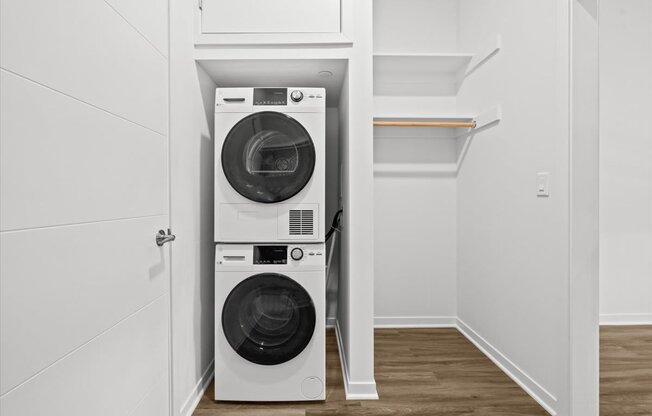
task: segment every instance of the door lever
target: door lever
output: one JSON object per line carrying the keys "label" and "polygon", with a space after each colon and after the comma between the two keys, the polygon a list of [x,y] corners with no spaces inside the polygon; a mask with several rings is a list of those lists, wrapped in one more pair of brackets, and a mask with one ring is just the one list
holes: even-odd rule
{"label": "door lever", "polygon": [[170,228],[169,230],[168,228],[167,233],[163,230],[159,230],[157,234],[155,239],[157,246],[163,246],[165,243],[173,241],[176,239],[176,236],[172,234]]}

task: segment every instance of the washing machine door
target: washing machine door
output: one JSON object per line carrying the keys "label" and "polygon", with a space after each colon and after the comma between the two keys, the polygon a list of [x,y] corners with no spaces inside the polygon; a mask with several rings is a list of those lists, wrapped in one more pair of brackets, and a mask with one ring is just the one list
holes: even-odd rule
{"label": "washing machine door", "polygon": [[284,201],[299,193],[309,182],[314,170],[316,157],[313,141],[304,127],[290,116],[276,112],[259,112],[248,116],[238,122],[226,136],[222,149],[221,160],[224,173],[231,186],[239,193],[250,200],[263,203],[272,203]]}
{"label": "washing machine door", "polygon": [[304,350],[313,336],[316,320],[315,307],[307,291],[297,282],[286,276],[274,273],[264,273],[252,276],[238,284],[227,297],[222,310],[222,327],[227,341],[240,356],[253,363],[264,365],[275,365],[290,361]]}

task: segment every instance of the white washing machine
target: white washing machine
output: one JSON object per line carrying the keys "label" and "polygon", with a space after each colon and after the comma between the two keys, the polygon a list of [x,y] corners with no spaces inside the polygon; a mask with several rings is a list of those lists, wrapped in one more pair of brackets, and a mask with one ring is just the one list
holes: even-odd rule
{"label": "white washing machine", "polygon": [[215,127],[215,241],[225,243],[301,241],[323,242],[325,233],[325,90],[321,88],[222,88],[216,90]]}
{"label": "white washing machine", "polygon": [[215,399],[226,401],[292,401],[325,400],[325,244],[217,244],[216,250],[215,297]]}

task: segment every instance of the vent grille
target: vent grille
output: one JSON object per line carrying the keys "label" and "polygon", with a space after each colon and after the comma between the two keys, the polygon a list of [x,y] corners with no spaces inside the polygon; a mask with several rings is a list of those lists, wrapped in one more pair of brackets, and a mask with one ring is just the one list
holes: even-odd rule
{"label": "vent grille", "polygon": [[293,236],[306,235],[314,235],[314,210],[289,210],[289,235]]}

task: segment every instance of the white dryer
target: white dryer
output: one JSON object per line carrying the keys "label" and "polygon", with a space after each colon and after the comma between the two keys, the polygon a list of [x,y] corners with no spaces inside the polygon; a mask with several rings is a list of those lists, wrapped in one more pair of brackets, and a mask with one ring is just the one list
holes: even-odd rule
{"label": "white dryer", "polygon": [[216,90],[215,129],[215,241],[225,243],[303,241],[323,242],[325,233],[325,94],[324,88],[222,88]]}
{"label": "white dryer", "polygon": [[217,244],[216,249],[215,306],[215,399],[226,401],[298,401],[325,400],[325,244],[318,243],[293,245]]}

